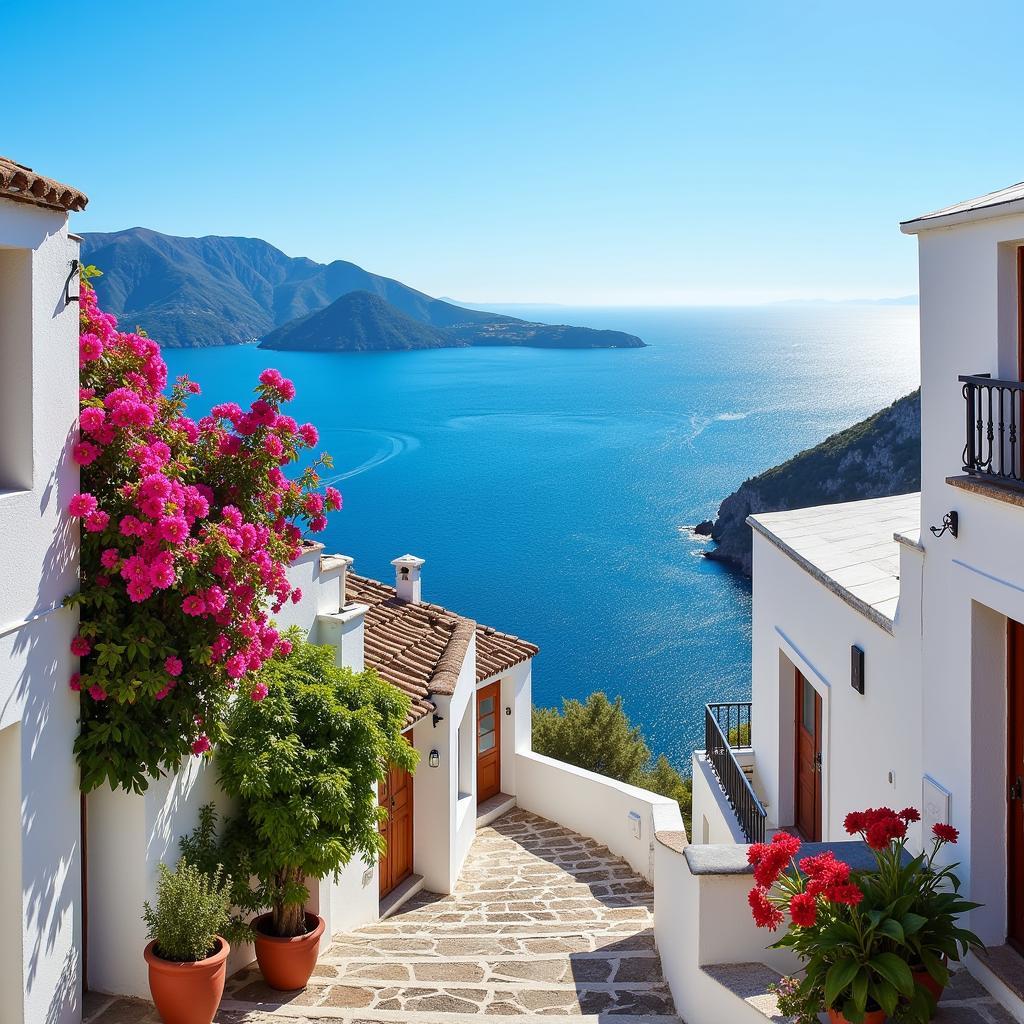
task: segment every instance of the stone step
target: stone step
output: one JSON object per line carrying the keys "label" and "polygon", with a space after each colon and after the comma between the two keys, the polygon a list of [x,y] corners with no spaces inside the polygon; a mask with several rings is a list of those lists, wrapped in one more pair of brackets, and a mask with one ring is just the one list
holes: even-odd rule
{"label": "stone step", "polygon": [[455,936],[410,938],[397,936],[348,936],[338,939],[321,955],[327,957],[374,956],[389,958],[400,956],[419,957],[423,959],[501,957],[509,955],[566,954],[570,955],[600,951],[607,955],[653,950],[654,942],[652,928],[613,936],[579,930],[556,935],[532,936],[499,935]]}
{"label": "stone step", "polygon": [[[308,1022],[328,1021],[349,1024],[361,1024],[375,1022],[382,1024],[466,1024],[467,1013],[419,1011],[356,1010],[332,1007],[302,1006],[287,1004],[270,1008],[260,1008],[258,1012],[272,1019],[298,1018]],[[681,1024],[677,1016],[642,1014],[616,1014],[611,1018],[599,1013],[589,1014],[557,1014],[559,1024],[607,1024],[610,1020],[617,1024]],[[216,1017],[217,1024],[254,1024],[253,1007],[230,1000],[224,1000]],[[551,1014],[528,1014],[515,1015],[515,1024],[551,1024]]]}

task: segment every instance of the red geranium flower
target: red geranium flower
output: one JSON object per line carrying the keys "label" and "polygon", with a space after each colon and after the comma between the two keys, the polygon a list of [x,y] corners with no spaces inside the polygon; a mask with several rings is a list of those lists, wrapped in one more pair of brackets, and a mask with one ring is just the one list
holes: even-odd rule
{"label": "red geranium flower", "polygon": [[805,892],[794,895],[790,903],[790,914],[794,924],[803,927],[812,927],[816,922],[816,916],[817,906],[814,897]]}
{"label": "red geranium flower", "polygon": [[825,893],[825,899],[830,902],[854,906],[860,903],[865,896],[858,886],[852,883],[846,883],[830,887]]}
{"label": "red geranium flower", "polygon": [[920,814],[915,807],[907,807],[900,811],[898,816],[904,821],[908,823],[920,821]]}
{"label": "red geranium flower", "polygon": [[758,886],[751,889],[748,895],[748,902],[751,908],[753,918],[757,927],[775,930],[784,922],[784,915],[769,899],[765,888]]}
{"label": "red geranium flower", "polygon": [[955,844],[958,840],[959,836],[959,831],[955,828],[945,823],[937,823],[932,826],[932,831],[935,837],[941,841]]}

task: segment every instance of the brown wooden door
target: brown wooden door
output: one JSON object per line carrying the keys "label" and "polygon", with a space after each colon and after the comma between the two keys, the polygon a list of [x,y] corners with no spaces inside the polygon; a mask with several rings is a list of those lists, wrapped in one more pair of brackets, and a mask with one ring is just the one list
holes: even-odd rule
{"label": "brown wooden door", "polygon": [[478,805],[499,793],[501,781],[500,758],[500,731],[501,727],[500,704],[500,682],[495,682],[477,691],[477,785]]}
{"label": "brown wooden door", "polygon": [[1008,912],[1007,936],[1009,943],[1024,952],[1024,625],[1011,620],[1008,624],[1007,652],[1008,670]]}
{"label": "brown wooden door", "polygon": [[821,698],[810,683],[800,672],[796,670],[796,710],[795,823],[798,831],[807,841],[820,841],[822,836],[821,782],[822,778]]}
{"label": "brown wooden door", "polygon": [[387,848],[379,863],[379,894],[382,898],[413,873],[413,777],[408,771],[391,765],[385,782],[379,784],[379,803],[387,810],[387,815],[379,830],[384,835]]}

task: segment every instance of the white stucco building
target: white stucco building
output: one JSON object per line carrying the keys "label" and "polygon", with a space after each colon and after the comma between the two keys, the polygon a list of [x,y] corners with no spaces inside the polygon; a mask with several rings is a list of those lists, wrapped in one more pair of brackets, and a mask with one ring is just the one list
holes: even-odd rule
{"label": "white stucco building", "polygon": [[[905,222],[901,229],[918,240],[920,261],[921,493],[754,517],[752,704],[709,709],[707,750],[694,753],[694,840],[707,843],[705,857],[764,831],[794,827],[810,840],[842,841],[845,813],[872,805],[919,806],[925,816],[914,838],[919,844],[935,821],[948,821],[961,831],[955,853],[968,897],[985,905],[971,914],[970,925],[990,948],[986,954],[968,959],[970,969],[1017,1020],[1024,1020],[1020,983],[1024,969],[1024,873],[1024,437],[1024,186],[1020,185]],[[739,938],[730,960],[765,960]],[[751,733],[729,737],[728,725],[741,717]]]}
{"label": "white stucco building", "polygon": [[61,607],[62,598],[77,586],[78,529],[63,512],[78,486],[78,471],[69,454],[78,412],[78,305],[68,297],[77,294],[78,239],[68,231],[68,214],[85,206],[85,195],[0,157],[0,580],[0,840],[0,1020],[70,1024],[81,1016],[81,858],[77,770],[72,749],[77,730],[77,699],[66,685],[73,663],[68,646],[76,628],[76,614]]}

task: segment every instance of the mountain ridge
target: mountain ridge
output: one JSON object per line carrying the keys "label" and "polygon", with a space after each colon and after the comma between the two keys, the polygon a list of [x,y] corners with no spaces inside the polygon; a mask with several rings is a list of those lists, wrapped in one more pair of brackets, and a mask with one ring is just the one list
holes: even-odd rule
{"label": "mountain ridge", "polygon": [[[458,328],[471,335],[470,324],[487,325],[492,334],[521,332],[524,321],[483,310],[470,309],[437,299],[393,279],[378,275],[342,259],[324,265],[305,257],[290,257],[266,241],[242,236],[172,236],[142,226],[114,232],[95,232],[83,234],[82,262],[96,264],[104,275],[94,280],[103,307],[129,323],[138,323],[167,347],[203,347],[251,343],[294,321],[325,308],[346,294],[360,290],[379,297],[410,319],[435,328]],[[602,337],[591,337],[588,347],[642,347],[641,339],[619,332],[601,332]],[[559,324],[552,339],[566,329]]]}

